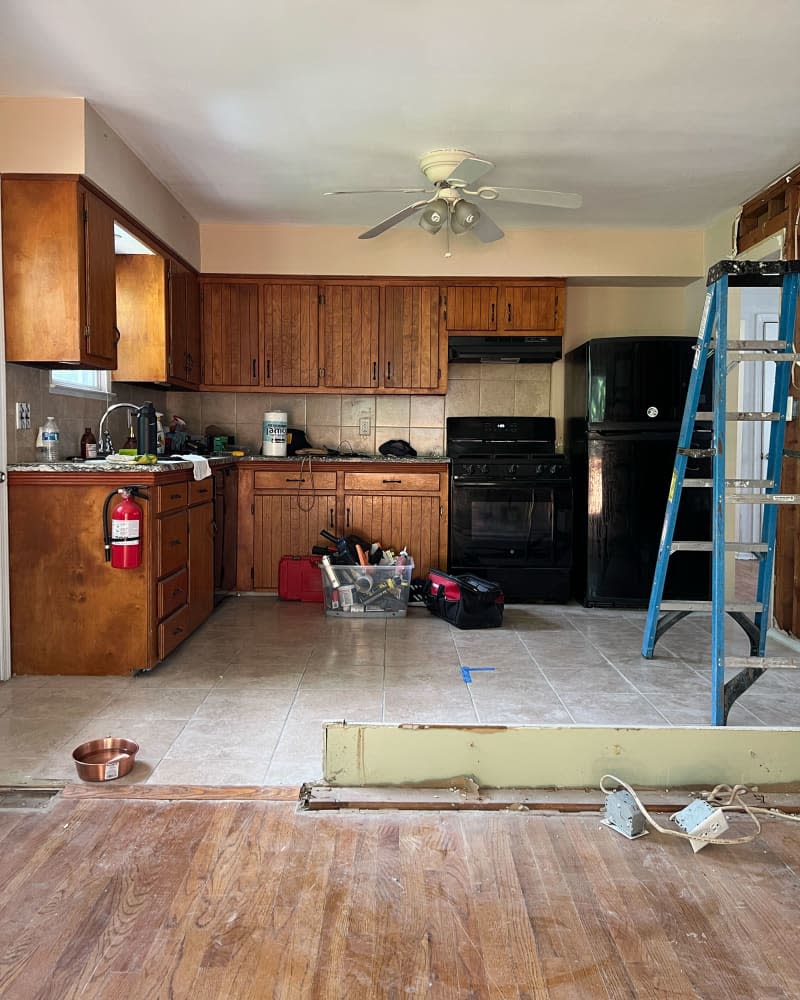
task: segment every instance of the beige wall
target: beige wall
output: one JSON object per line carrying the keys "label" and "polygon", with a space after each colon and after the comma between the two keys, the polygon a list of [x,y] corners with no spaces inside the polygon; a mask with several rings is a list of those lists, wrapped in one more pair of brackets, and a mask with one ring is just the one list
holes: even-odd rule
{"label": "beige wall", "polygon": [[703,271],[703,231],[699,229],[652,230],[592,229],[508,229],[502,242],[485,245],[470,237],[453,240],[453,258],[444,259],[444,238],[427,236],[416,226],[399,227],[376,239],[362,242],[356,238],[361,229],[354,227],[267,226],[205,224],[200,226],[203,272],[347,275],[407,275],[434,276],[461,275],[633,277],[696,279]]}
{"label": "beige wall", "polygon": [[0,99],[0,173],[54,173],[83,174],[85,163],[84,126],[84,99],[55,100],[32,98],[4,98]]}

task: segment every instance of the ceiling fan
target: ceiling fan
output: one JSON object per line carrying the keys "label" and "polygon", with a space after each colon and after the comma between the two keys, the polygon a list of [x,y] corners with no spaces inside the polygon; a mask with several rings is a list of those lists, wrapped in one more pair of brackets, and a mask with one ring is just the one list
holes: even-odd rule
{"label": "ceiling fan", "polygon": [[582,196],[578,194],[521,188],[491,186],[471,187],[495,166],[492,162],[475,157],[471,152],[458,149],[438,149],[424,154],[419,161],[420,169],[432,186],[428,188],[396,188],[329,191],[324,195],[342,195],[390,193],[424,194],[433,196],[415,202],[395,213],[360,235],[358,239],[372,239],[408,218],[420,212],[419,224],[427,233],[436,234],[445,226],[448,240],[446,256],[450,256],[449,236],[472,232],[485,244],[502,238],[504,233],[482,208],[466,199],[465,194],[488,202],[500,199],[510,204],[540,205],[563,208],[579,208],[582,204]]}

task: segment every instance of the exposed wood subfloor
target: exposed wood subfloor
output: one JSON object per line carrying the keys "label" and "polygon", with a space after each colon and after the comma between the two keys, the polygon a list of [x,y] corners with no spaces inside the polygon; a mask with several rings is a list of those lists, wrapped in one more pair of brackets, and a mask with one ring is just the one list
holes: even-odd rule
{"label": "exposed wood subfloor", "polygon": [[388,998],[681,998],[757,1000],[800,996],[796,948],[800,853],[796,825],[771,821],[753,845],[708,849],[695,856],[687,844],[654,835],[630,842],[600,825],[598,815],[379,812],[297,813],[293,803],[269,801],[140,801],[118,798],[58,799],[47,813],[0,811],[0,995],[6,1000],[109,998],[311,998],[325,1000]]}

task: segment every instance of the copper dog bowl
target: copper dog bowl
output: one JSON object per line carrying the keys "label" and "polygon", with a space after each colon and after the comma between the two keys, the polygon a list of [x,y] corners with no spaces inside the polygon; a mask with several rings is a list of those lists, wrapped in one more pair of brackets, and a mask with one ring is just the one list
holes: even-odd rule
{"label": "copper dog bowl", "polygon": [[86,742],[77,747],[72,754],[80,778],[86,781],[107,781],[126,775],[132,770],[139,747],[137,743],[129,739],[109,737]]}

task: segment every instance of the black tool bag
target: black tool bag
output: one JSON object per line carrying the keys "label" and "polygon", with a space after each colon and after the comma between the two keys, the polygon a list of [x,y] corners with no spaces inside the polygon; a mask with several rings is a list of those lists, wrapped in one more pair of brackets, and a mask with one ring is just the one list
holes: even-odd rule
{"label": "black tool bag", "polygon": [[504,596],[499,584],[469,574],[452,576],[437,569],[430,569],[425,584],[424,601],[429,611],[460,629],[475,629],[501,627],[504,605]]}

